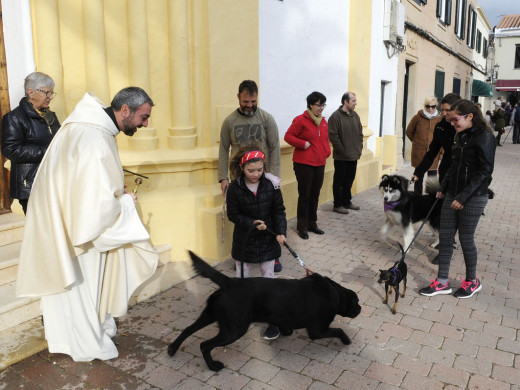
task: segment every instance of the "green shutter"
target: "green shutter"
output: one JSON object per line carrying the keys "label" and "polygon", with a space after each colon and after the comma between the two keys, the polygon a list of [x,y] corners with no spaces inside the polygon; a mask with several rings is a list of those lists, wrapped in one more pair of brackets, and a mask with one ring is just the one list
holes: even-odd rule
{"label": "green shutter", "polygon": [[435,78],[435,82],[434,93],[438,101],[439,101],[443,98],[444,94],[445,73],[445,72],[437,70],[436,71]]}

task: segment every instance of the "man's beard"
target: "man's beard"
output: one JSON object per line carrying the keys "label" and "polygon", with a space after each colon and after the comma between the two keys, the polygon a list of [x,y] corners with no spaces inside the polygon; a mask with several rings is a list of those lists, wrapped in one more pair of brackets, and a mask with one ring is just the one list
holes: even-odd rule
{"label": "man's beard", "polygon": [[133,114],[128,117],[129,118],[123,119],[123,131],[125,135],[129,136],[133,136],[136,131],[137,131],[137,127],[133,124],[133,120],[134,116]]}
{"label": "man's beard", "polygon": [[125,135],[130,136],[130,137],[134,135],[137,130],[137,128],[133,127],[135,128],[125,128],[123,131]]}
{"label": "man's beard", "polygon": [[247,110],[244,108],[240,107],[240,111],[245,115],[249,117],[255,116],[254,115],[256,111],[257,107],[257,106],[253,106],[251,110]]}

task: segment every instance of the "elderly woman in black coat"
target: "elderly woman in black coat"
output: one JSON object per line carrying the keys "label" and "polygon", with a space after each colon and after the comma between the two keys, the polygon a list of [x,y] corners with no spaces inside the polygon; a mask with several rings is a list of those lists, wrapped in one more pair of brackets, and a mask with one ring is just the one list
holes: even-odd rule
{"label": "elderly woman in black coat", "polygon": [[56,94],[53,90],[55,85],[52,78],[42,72],[33,72],[26,77],[24,85],[25,95],[21,100],[18,107],[4,115],[2,119],[1,150],[2,154],[11,161],[10,190],[10,197],[18,200],[26,214],[28,201],[33,182],[40,163],[52,139],[61,126],[54,112],[50,111],[49,104]]}

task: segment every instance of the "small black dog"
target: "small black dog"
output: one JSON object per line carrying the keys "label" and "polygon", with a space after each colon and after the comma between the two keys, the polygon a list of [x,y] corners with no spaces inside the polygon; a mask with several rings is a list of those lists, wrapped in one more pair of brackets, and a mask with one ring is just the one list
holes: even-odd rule
{"label": "small black dog", "polygon": [[310,340],[337,336],[346,346],[352,342],[342,329],[329,327],[336,314],[354,319],[361,311],[357,294],[328,278],[315,273],[302,279],[238,278],[231,278],[214,269],[190,251],[190,255],[195,269],[200,274],[216,283],[220,288],[208,298],[206,307],[196,321],[185,329],[168,348],[168,355],[173,356],[185,339],[194,333],[216,321],[219,327],[219,333],[214,337],[201,343],[200,348],[209,370],[220,371],[225,366],[220,362],[212,359],[211,352],[215,347],[228,345],[244,335],[252,322],[262,322],[272,324],[278,327],[282,335],[291,335],[294,329],[306,328]]}
{"label": "small black dog", "polygon": [[390,269],[386,270],[380,270],[380,275],[378,283],[385,283],[385,298],[383,301],[384,305],[388,303],[389,290],[390,288],[390,295],[394,289],[395,293],[395,300],[392,311],[393,314],[396,314],[397,304],[398,306],[399,290],[399,285],[402,280],[404,284],[404,288],[401,297],[405,297],[407,281],[407,266],[405,262],[405,253],[403,247],[399,244],[402,254],[400,261],[396,262]]}

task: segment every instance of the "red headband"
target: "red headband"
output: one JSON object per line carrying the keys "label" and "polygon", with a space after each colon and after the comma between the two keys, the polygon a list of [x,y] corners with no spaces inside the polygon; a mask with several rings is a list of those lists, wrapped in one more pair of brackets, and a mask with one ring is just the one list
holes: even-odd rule
{"label": "red headband", "polygon": [[246,162],[250,160],[255,158],[259,158],[263,160],[265,160],[265,155],[263,152],[259,151],[250,151],[252,152],[248,152],[243,155],[240,161],[240,164],[241,166]]}

